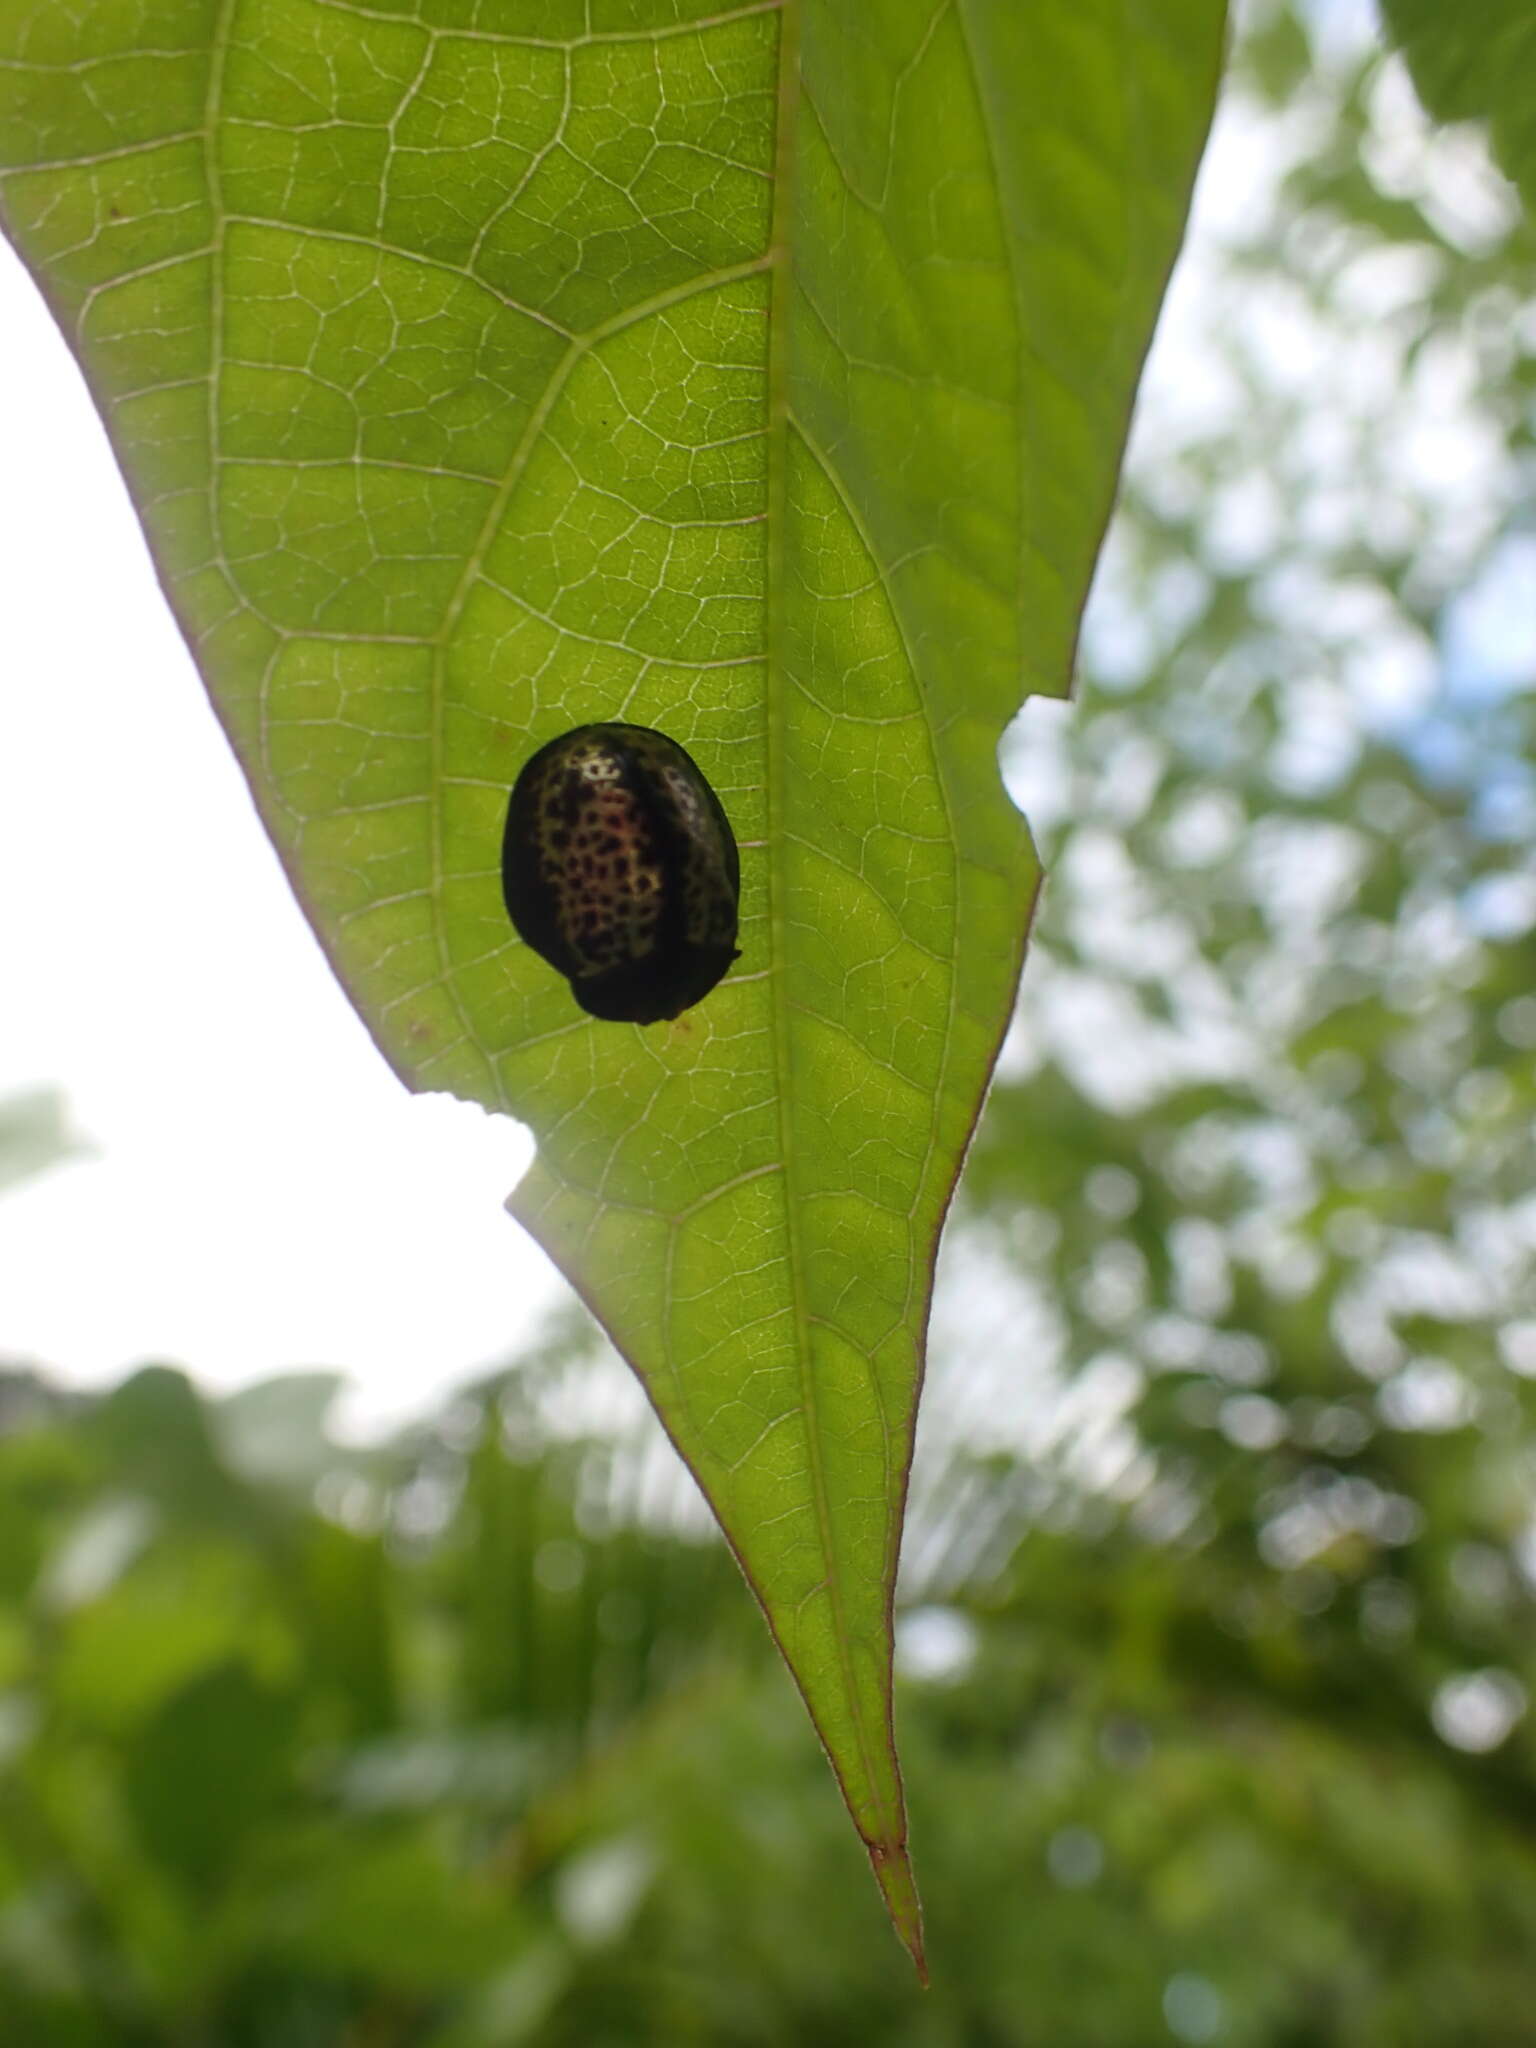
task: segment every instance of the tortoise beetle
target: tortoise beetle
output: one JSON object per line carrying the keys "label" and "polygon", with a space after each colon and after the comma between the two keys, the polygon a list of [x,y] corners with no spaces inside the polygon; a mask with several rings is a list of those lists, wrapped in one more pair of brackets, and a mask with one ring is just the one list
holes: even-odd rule
{"label": "tortoise beetle", "polygon": [[724,809],[699,767],[680,745],[658,730],[620,722],[584,724],[544,744],[526,761],[511,791],[501,855],[505,907],[520,937],[568,980],[577,1003],[595,1018],[644,1024],[673,1019],[710,993],[736,958],[740,883],[738,847]]}

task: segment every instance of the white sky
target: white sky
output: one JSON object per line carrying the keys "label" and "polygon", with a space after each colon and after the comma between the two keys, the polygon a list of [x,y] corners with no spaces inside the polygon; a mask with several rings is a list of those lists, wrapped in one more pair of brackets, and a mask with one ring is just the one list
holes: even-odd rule
{"label": "white sky", "polygon": [[[501,1207],[532,1149],[521,1127],[445,1097],[410,1097],[388,1071],[337,986],[290,893],[155,581],[125,492],[74,364],[15,257],[0,241],[0,952],[0,1097],[34,1084],[59,1084],[93,1155],[0,1196],[0,1357],[29,1358],[76,1383],[105,1383],[148,1358],[180,1363],[220,1391],[293,1367],[337,1367],[353,1378],[352,1423],[375,1424],[423,1412],[466,1375],[515,1351],[564,1284]],[[1187,315],[1198,297],[1202,247],[1274,187],[1275,140],[1228,105],[1203,168],[1194,234],[1149,371],[1147,417],[1166,418],[1192,344]],[[1371,32],[1362,0],[1331,0],[1319,12],[1352,43]]]}
{"label": "white sky", "polygon": [[354,1377],[353,1422],[378,1422],[420,1412],[453,1383],[514,1349],[563,1283],[501,1206],[532,1151],[522,1127],[443,1097],[411,1097],[391,1075],[344,998],[296,906],[156,583],[132,510],[80,377],[17,258],[0,242],[0,961],[0,1097],[33,1083],[59,1084],[94,1155],[0,1196],[0,1357],[32,1359],[78,1384],[109,1381],[146,1359],[183,1363],[207,1386],[224,1390],[290,1367],[336,1366]]}

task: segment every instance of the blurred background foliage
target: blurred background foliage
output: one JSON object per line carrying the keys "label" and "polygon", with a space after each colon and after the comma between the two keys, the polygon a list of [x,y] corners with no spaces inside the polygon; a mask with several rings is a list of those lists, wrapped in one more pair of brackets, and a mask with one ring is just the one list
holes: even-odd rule
{"label": "blurred background foliage", "polygon": [[[1533,235],[1474,129],[1431,129],[1399,64],[1339,25],[1355,9],[1252,6],[1223,116],[1230,193],[1209,193],[1203,253],[1177,290],[1085,638],[1078,709],[1034,707],[1010,738],[1005,765],[1053,860],[1017,1022],[967,1170],[944,1258],[907,1548],[900,1714],[936,1988],[918,1995],[894,1948],[823,1764],[734,1568],[620,1370],[573,1321],[392,1444],[357,1449],[327,1432],[334,1378],[294,1374],[215,1404],[178,1371],[151,1365],[102,1398],[66,1394],[20,1363],[0,1377],[0,2010],[22,2048],[510,2048],[515,2042],[1134,2046],[1159,2039],[1306,2048],[1528,2043],[1536,1965],[1536,1741],[1533,1737],[1536,975]],[[0,1188],[72,1144],[60,1105],[37,1097],[0,1112]]]}

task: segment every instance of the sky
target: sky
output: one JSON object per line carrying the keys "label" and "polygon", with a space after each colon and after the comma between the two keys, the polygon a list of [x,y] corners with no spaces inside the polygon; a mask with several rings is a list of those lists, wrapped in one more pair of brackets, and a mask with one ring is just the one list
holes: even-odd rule
{"label": "sky", "polygon": [[[338,1368],[353,1383],[342,1421],[367,1432],[428,1410],[458,1381],[513,1354],[566,1291],[547,1261],[501,1206],[532,1155],[522,1127],[442,1096],[411,1097],[392,1076],[341,992],[291,895],[155,580],[135,517],[78,373],[20,264],[0,241],[0,821],[1,1099],[32,1086],[60,1086],[82,1148],[73,1160],[0,1196],[0,1361],[36,1362],[74,1385],[102,1385],[148,1359],[185,1365],[207,1388],[226,1391],[290,1368]],[[1143,391],[1143,427],[1164,430],[1205,380],[1188,376],[1208,251],[1275,188],[1275,144],[1230,107],[1220,118],[1202,174],[1195,221]],[[1370,32],[1357,0],[1321,10],[1346,44]],[[1035,774],[1010,779],[1028,809],[1051,781],[1048,746]],[[1494,593],[1494,625],[1509,622],[1511,595]],[[1421,129],[1404,176],[1423,159]]]}
{"label": "sky", "polygon": [[0,241],[0,577],[5,632],[0,657],[0,900],[0,1098],[39,1084],[62,1087],[84,1154],[0,1197],[0,1359],[39,1363],[75,1384],[104,1384],[148,1359],[181,1364],[221,1391],[291,1368],[340,1368],[356,1382],[343,1419],[364,1429],[417,1413],[453,1384],[510,1353],[565,1290],[551,1265],[501,1207],[532,1154],[522,1127],[443,1096],[411,1097],[388,1070],[339,988],[290,892],[157,584],[127,495],[72,359],[13,253]]}

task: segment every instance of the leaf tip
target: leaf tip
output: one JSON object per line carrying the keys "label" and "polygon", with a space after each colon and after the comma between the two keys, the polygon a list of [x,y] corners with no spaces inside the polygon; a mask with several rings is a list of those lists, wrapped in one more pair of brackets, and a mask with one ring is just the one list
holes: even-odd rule
{"label": "leaf tip", "polygon": [[920,1985],[926,1989],[930,1981],[924,1946],[921,1905],[909,1856],[904,1842],[889,1844],[867,1840],[866,1845],[875,1877],[894,1929],[912,1959]]}

